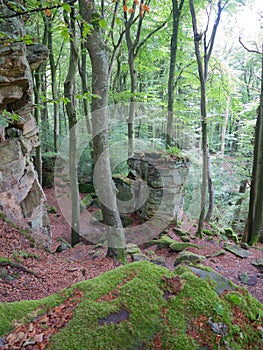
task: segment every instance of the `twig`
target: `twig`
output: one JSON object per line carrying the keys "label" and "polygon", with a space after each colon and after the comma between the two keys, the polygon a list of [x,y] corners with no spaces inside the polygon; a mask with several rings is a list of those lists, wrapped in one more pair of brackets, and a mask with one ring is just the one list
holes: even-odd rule
{"label": "twig", "polygon": [[38,278],[43,278],[37,274],[33,271],[28,269],[22,265],[11,261],[2,261],[1,263],[0,261],[0,266],[9,266],[19,269],[24,272],[31,274]]}
{"label": "twig", "polygon": [[245,50],[251,53],[252,53],[262,54],[263,53],[257,50],[248,49],[244,44],[241,39],[241,37],[239,37],[239,42]]}
{"label": "twig", "polygon": [[[33,13],[40,12],[47,10],[50,10],[63,7],[64,3],[63,3],[56,5],[52,6],[48,6],[39,8],[32,9],[32,10],[17,12],[14,13],[9,15],[0,16],[0,19],[14,18],[15,17],[26,15]],[[72,0],[68,2],[65,3],[71,5],[72,4],[76,2],[76,0]]]}

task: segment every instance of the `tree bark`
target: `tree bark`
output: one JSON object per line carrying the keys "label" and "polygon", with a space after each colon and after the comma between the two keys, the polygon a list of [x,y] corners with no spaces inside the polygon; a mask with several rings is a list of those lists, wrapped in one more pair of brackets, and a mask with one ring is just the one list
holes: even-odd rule
{"label": "tree bark", "polygon": [[225,147],[225,141],[227,126],[229,118],[230,110],[230,95],[228,95],[227,98],[226,104],[226,108],[223,122],[221,134],[221,154],[224,155]]}
{"label": "tree bark", "polygon": [[[84,95],[88,93],[87,82],[87,61],[86,48],[84,42],[85,41],[81,41],[81,61],[79,64],[79,71],[81,79],[82,87],[82,94]],[[92,134],[91,122],[90,121],[88,107],[88,101],[86,97],[87,96],[84,96],[83,101],[83,108],[86,124],[88,134]],[[83,34],[83,26],[82,24],[81,31]]]}
{"label": "tree bark", "polygon": [[247,242],[251,245],[255,244],[259,242],[263,243],[263,200],[262,196],[263,188],[263,42],[262,44],[262,51],[261,55],[262,59],[261,86],[260,105],[258,109],[257,120],[255,134],[255,141],[253,159],[253,165],[251,183],[250,197],[248,218],[246,228],[242,240]]}
{"label": "tree bark", "polygon": [[57,70],[54,57],[53,46],[52,24],[52,22],[54,18],[49,18],[48,16],[44,15],[44,19],[46,23],[48,30],[47,29],[48,40],[49,58],[51,74],[51,83],[52,81],[51,87],[52,91],[53,107],[53,113],[54,127],[53,134],[54,152],[57,152],[58,148],[59,125],[59,114],[57,100],[58,96],[57,87],[56,70]]}
{"label": "tree bark", "polygon": [[175,74],[175,68],[177,52],[178,42],[178,38],[179,24],[182,8],[185,0],[181,0],[178,5],[178,0],[172,0],[173,8],[173,30],[171,39],[170,52],[170,64],[169,68],[168,87],[168,111],[167,120],[166,143],[166,147],[171,146],[172,137],[171,137],[173,129],[173,120],[174,114],[173,110],[174,106],[174,96]]}
{"label": "tree bark", "polygon": [[197,28],[196,16],[194,7],[193,0],[189,0],[190,8],[192,19],[192,24],[193,28],[194,38],[195,53],[197,61],[198,69],[201,91],[201,99],[200,103],[201,113],[202,138],[202,147],[203,159],[202,176],[201,199],[201,209],[199,219],[197,235],[201,237],[204,223],[205,215],[206,202],[208,181],[208,160],[207,153],[208,149],[207,140],[207,122],[206,99],[206,88],[204,72],[200,50],[200,43],[201,39],[199,34]]}
{"label": "tree bark", "polygon": [[64,83],[64,94],[68,101],[66,104],[66,108],[69,124],[69,175],[70,179],[71,201],[72,210],[71,221],[71,244],[73,246],[80,242],[80,238],[79,234],[80,230],[80,203],[78,185],[78,177],[77,170],[78,166],[77,155],[77,139],[76,128],[77,120],[76,115],[75,96],[74,98],[76,76],[78,65],[78,53],[75,32],[75,21],[74,4],[71,8],[70,19],[67,18],[67,14],[65,14],[64,18],[71,31],[70,42],[70,53],[68,71],[66,79]]}
{"label": "tree bark", "polygon": [[[122,261],[126,260],[125,247],[125,238],[120,217],[117,206],[115,188],[113,184],[110,163],[109,145],[108,124],[108,58],[107,51],[101,31],[99,26],[94,25],[94,27],[86,39],[86,43],[91,61],[92,69],[92,93],[100,96],[100,98],[92,98],[92,129],[93,139],[94,159],[95,165],[94,182],[101,204],[104,223],[107,228],[108,250],[107,255]],[[95,4],[93,0],[79,0],[80,12],[83,19],[90,23],[93,14],[95,10]]]}

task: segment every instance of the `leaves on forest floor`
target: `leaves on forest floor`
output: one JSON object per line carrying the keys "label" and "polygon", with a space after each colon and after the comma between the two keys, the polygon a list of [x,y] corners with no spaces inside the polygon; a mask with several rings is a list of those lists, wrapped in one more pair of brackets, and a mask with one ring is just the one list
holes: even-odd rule
{"label": "leaves on forest floor", "polygon": [[79,290],[75,290],[73,295],[69,298],[65,299],[63,303],[51,309],[45,314],[35,319],[31,322],[27,324],[23,324],[18,326],[13,332],[9,334],[4,338],[0,339],[3,346],[0,348],[3,350],[23,350],[21,349],[30,350],[40,350],[44,349],[49,340],[53,334],[57,332],[62,328],[66,326],[68,322],[72,319],[74,311],[78,305],[82,297],[83,293]]}

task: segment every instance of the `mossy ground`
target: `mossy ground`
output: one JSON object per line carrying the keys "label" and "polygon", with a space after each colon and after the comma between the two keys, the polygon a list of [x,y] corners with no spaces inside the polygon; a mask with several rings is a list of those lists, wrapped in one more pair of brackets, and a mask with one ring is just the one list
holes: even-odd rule
{"label": "mossy ground", "polygon": [[[242,289],[219,297],[208,282],[199,278],[187,268],[176,268],[176,274],[165,268],[143,261],[129,264],[103,274],[96,278],[76,284],[62,293],[55,294],[45,299],[34,301],[27,301],[15,303],[0,303],[0,337],[3,337],[12,330],[17,322],[28,322],[59,304],[76,289],[80,290],[83,294],[82,298],[74,312],[73,318],[60,331],[53,335],[46,348],[60,350],[100,350],[164,349],[175,350],[218,349],[218,338],[206,323],[210,317],[216,322],[223,322],[229,328],[225,339],[232,350],[259,350],[263,348],[263,333],[262,328],[263,306]],[[221,348],[224,349],[223,339],[221,339]],[[126,316],[121,319],[120,314]]]}

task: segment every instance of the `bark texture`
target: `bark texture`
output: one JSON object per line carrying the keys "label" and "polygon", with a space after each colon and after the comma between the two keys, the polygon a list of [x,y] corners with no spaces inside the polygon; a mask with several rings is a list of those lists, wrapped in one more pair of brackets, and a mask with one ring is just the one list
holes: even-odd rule
{"label": "bark texture", "polygon": [[[92,99],[92,130],[95,168],[94,169],[94,182],[98,196],[100,200],[104,223],[107,228],[108,252],[108,256],[121,260],[125,260],[125,238],[120,217],[117,206],[116,197],[115,186],[113,182],[110,164],[109,142],[108,129],[108,54],[100,27],[93,22],[93,29],[86,39],[86,43],[91,61],[92,69],[92,92],[100,97]],[[79,0],[80,10],[83,19],[89,23],[92,23],[91,19],[95,9],[95,3],[91,0]]]}

